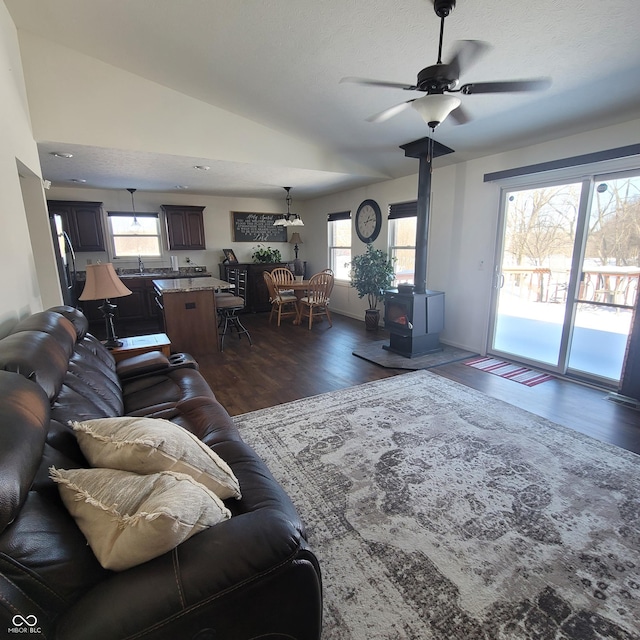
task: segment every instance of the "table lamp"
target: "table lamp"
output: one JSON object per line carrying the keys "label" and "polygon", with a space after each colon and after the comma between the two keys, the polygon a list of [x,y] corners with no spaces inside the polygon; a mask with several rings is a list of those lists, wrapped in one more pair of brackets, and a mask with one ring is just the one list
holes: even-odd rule
{"label": "table lamp", "polygon": [[302,263],[298,258],[299,245],[304,243],[303,242],[298,232],[294,232],[291,236],[289,243],[294,245],[295,260],[294,261],[294,273],[298,276],[303,275],[304,270]]}
{"label": "table lamp", "polygon": [[290,244],[294,244],[294,247],[295,259],[298,259],[298,255],[299,247],[298,245],[303,244],[303,242],[298,232],[293,232],[289,241]]}
{"label": "table lamp", "polygon": [[122,342],[116,338],[113,321],[114,311],[118,307],[110,302],[111,298],[123,297],[133,293],[127,288],[117,275],[111,263],[100,263],[86,266],[86,282],[79,300],[99,300],[104,299],[104,303],[99,307],[105,319],[106,340],[103,344],[110,349],[122,346]]}

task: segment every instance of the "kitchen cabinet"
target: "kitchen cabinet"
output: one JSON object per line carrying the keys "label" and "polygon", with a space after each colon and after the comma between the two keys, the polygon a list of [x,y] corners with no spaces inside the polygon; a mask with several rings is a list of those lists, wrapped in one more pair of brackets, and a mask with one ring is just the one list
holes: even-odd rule
{"label": "kitchen cabinet", "polygon": [[271,271],[275,268],[280,267],[287,267],[293,271],[293,262],[287,263],[221,263],[219,266],[221,279],[230,282],[235,282],[233,270],[243,273],[246,278],[246,289],[244,297],[245,301],[245,310],[254,312],[270,311],[271,307],[269,300],[269,295],[263,275],[263,271]]}
{"label": "kitchen cabinet", "polygon": [[102,202],[66,201],[48,201],[49,215],[57,214],[61,216],[64,229],[69,236],[76,252],[105,252],[105,242],[103,226]]}
{"label": "kitchen cabinet", "polygon": [[[149,329],[159,329],[161,325],[161,314],[155,302],[155,294],[151,277],[129,277],[123,279],[124,284],[132,291],[131,295],[113,299],[110,301],[117,306],[114,318],[117,333],[124,335],[127,331],[127,324],[138,325],[145,323],[149,325]],[[99,308],[104,300],[85,300],[78,303],[79,307],[92,325],[104,322],[104,318]],[[78,281],[76,291],[78,297],[84,288],[84,281]]]}
{"label": "kitchen cabinet", "polygon": [[149,319],[149,309],[147,301],[147,297],[148,285],[151,285],[151,280],[147,280],[143,278],[128,278],[122,281],[131,290],[132,294],[111,301],[118,306],[116,317],[122,321],[137,321]]}
{"label": "kitchen cabinet", "polygon": [[162,205],[161,208],[165,215],[169,247],[170,250],[206,250],[203,215],[204,207],[192,206]]}

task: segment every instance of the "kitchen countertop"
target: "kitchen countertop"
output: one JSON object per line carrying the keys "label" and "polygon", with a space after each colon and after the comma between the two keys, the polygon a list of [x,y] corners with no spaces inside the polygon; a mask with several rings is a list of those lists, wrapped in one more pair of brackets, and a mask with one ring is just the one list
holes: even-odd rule
{"label": "kitchen countertop", "polygon": [[166,279],[154,279],[153,283],[156,288],[161,294],[193,291],[206,290],[228,289],[232,287],[228,282],[210,276],[208,277]]}
{"label": "kitchen countertop", "polygon": [[[186,272],[182,270],[180,272],[176,272],[169,269],[153,271],[145,271],[141,274],[138,270],[129,270],[117,269],[116,272],[120,279],[125,280],[136,278],[151,279],[197,278],[204,277],[211,277],[210,273],[205,271],[199,272]],[[86,277],[86,271],[77,271],[77,281],[85,281]]]}

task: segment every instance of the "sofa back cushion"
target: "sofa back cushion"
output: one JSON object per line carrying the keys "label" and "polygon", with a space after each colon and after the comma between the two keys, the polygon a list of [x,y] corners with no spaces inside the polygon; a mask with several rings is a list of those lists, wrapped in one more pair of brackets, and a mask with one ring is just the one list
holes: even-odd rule
{"label": "sofa back cushion", "polygon": [[48,401],[43,391],[36,385],[19,375],[0,370],[0,386],[4,397],[0,402],[0,533],[17,517],[38,470],[44,446],[48,424]]}
{"label": "sofa back cushion", "polygon": [[111,416],[121,416],[124,411],[124,404],[121,384],[115,370],[115,364],[111,355],[93,336],[88,335],[75,345],[73,352],[68,362],[68,367],[59,392],[52,406],[52,418],[64,423],[74,420],[83,420]]}
{"label": "sofa back cushion", "polygon": [[24,377],[38,384],[45,392],[51,402],[56,398],[62,386],[67,371],[69,358],[73,352],[74,340],[67,334],[54,335],[40,331],[26,330],[9,335],[0,341],[0,369],[20,374]]}
{"label": "sofa back cushion", "polygon": [[86,333],[87,322],[81,312],[70,307],[60,307],[61,312],[49,310],[34,314],[16,325],[10,335],[0,341],[0,369],[16,372],[37,383],[46,392],[51,404],[52,418],[63,423],[72,420],[122,415],[124,408],[121,385],[115,370],[115,362],[108,350],[94,337]]}
{"label": "sofa back cushion", "polygon": [[31,314],[21,321],[11,330],[10,334],[15,334],[24,331],[37,331],[52,335],[67,345],[69,339],[71,339],[71,344],[75,343],[77,336],[77,329],[70,320],[61,321],[61,314],[49,310]]}
{"label": "sofa back cushion", "polygon": [[36,616],[46,636],[56,617],[89,588],[105,577],[106,573],[96,560],[84,537],[62,503],[56,486],[48,477],[48,466],[79,466],[83,460],[70,428],[59,424],[51,431],[49,399],[40,386],[17,373],[0,371],[0,628],[15,627],[11,622],[14,615]]}
{"label": "sofa back cushion", "polygon": [[82,340],[89,331],[89,324],[88,320],[81,311],[74,307],[64,305],[62,306],[55,306],[47,310],[50,312],[54,312],[65,317],[74,325],[78,340]]}

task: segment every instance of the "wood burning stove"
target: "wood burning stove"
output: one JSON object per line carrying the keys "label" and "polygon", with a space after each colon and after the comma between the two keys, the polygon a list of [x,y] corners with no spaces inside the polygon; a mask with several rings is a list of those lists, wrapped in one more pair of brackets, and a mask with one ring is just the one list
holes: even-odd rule
{"label": "wood burning stove", "polygon": [[440,351],[439,335],[444,327],[444,293],[436,291],[414,292],[403,293],[395,289],[385,290],[385,327],[390,333],[390,345],[383,345],[383,348],[410,358]]}
{"label": "wood burning stove", "polygon": [[414,279],[415,287],[399,285],[398,289],[392,289],[385,292],[385,327],[390,331],[390,344],[382,347],[409,358],[440,351],[439,335],[444,327],[444,292],[426,290],[428,232],[429,226],[432,160],[436,157],[454,152],[449,148],[428,138],[421,139],[401,146],[407,157],[419,158],[420,164],[418,179],[418,196],[416,204],[417,223],[416,228],[416,245]]}

